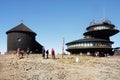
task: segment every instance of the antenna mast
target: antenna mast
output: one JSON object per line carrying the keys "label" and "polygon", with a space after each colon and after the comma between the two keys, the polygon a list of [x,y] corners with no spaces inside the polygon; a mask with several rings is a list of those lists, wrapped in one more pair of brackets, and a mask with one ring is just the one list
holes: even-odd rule
{"label": "antenna mast", "polygon": [[104,7],[103,9],[103,19],[107,18],[106,17],[106,11]]}

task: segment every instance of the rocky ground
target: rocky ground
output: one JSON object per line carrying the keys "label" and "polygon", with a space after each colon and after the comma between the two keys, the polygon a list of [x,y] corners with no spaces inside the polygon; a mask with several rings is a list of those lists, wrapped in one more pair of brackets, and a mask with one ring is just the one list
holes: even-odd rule
{"label": "rocky ground", "polygon": [[[63,60],[61,55],[56,55],[56,59],[55,60],[51,59],[51,57],[50,55],[50,59],[43,59],[40,54],[31,54],[27,59],[27,55],[26,57],[25,55],[23,59],[18,59],[15,54],[9,54],[5,55],[0,55],[0,80],[120,80],[120,56],[104,57],[92,57],[88,56],[72,55],[64,55],[64,59]],[[75,60],[77,56],[79,59],[79,61],[77,63]]]}

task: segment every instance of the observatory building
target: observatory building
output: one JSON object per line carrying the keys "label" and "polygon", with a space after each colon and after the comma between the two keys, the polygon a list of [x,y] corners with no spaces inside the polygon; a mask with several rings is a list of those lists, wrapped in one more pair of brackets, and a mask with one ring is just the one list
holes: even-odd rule
{"label": "observatory building", "polygon": [[20,24],[6,32],[7,36],[7,49],[8,53],[10,51],[16,51],[18,47],[19,48],[22,50],[26,50],[28,48],[34,53],[41,53],[42,52],[42,48],[43,46],[36,41],[35,37],[37,34],[30,29],[22,23]]}
{"label": "observatory building", "polygon": [[97,53],[101,54],[99,55],[103,55],[107,54],[112,55],[114,54],[112,50],[113,50],[112,45],[115,42],[111,41],[110,42],[110,37],[114,35],[120,31],[116,29],[114,24],[113,24],[108,20],[104,19],[106,20],[99,21],[95,21],[91,22],[89,26],[86,28],[86,32],[82,35],[84,35],[84,38],[82,39],[77,40],[70,42],[66,43],[67,47],[67,49],[66,50],[72,54],[82,54],[95,55]]}

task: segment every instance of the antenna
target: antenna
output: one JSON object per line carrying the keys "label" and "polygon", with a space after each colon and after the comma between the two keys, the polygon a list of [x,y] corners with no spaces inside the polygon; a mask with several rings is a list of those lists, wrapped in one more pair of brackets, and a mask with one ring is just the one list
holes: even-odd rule
{"label": "antenna", "polygon": [[106,11],[104,7],[103,9],[103,19],[107,18],[106,17]]}

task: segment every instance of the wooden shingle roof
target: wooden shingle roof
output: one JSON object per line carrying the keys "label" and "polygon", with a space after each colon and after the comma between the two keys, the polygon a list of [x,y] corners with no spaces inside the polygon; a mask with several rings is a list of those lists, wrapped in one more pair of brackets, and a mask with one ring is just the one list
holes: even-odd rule
{"label": "wooden shingle roof", "polygon": [[7,34],[11,32],[25,32],[32,33],[36,35],[36,33],[34,32],[25,25],[22,23],[18,25],[11,29],[6,32]]}

